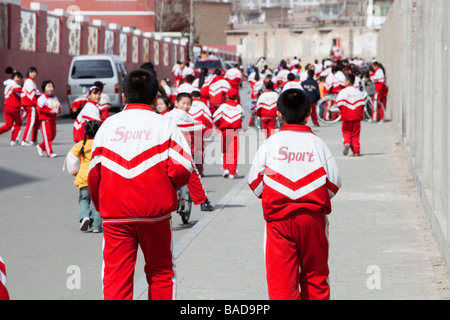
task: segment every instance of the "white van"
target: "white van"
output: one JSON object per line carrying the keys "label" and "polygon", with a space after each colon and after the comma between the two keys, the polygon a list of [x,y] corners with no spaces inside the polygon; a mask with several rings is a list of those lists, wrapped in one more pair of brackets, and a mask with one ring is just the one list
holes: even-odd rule
{"label": "white van", "polygon": [[111,101],[112,108],[121,110],[123,106],[121,97],[123,80],[127,73],[126,67],[120,57],[113,55],[97,54],[95,55],[83,55],[75,56],[72,60],[69,71],[67,88],[68,102],[69,109],[75,99],[81,96],[86,95],[90,87],[97,81],[101,81],[104,86],[103,93],[108,94]]}

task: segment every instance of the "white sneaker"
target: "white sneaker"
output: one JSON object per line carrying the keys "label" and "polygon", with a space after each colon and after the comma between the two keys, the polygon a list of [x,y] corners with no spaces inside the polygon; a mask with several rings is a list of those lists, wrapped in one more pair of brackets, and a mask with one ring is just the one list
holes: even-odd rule
{"label": "white sneaker", "polygon": [[231,179],[235,179],[235,175],[231,175],[231,173],[228,178]]}
{"label": "white sneaker", "polygon": [[39,144],[37,147],[37,151],[39,156],[41,157],[45,156],[43,155],[43,151],[39,146]]}
{"label": "white sneaker", "polygon": [[21,144],[21,146],[26,147],[34,146],[33,145],[33,143],[29,142],[22,141]]}
{"label": "white sneaker", "polygon": [[87,231],[89,228],[90,222],[90,218],[86,217],[81,221],[80,230],[81,231]]}
{"label": "white sneaker", "polygon": [[15,146],[19,145],[19,142],[15,141],[11,141],[10,144],[10,146]]}
{"label": "white sneaker", "polygon": [[52,158],[56,158],[58,155],[55,153],[53,153],[48,157]]}
{"label": "white sneaker", "polygon": [[229,170],[224,170],[223,175],[221,175],[225,178],[228,178],[229,176]]}

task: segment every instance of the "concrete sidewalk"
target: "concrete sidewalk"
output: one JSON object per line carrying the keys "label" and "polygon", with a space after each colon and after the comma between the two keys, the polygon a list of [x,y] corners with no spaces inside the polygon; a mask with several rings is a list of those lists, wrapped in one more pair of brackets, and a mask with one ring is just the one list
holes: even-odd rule
{"label": "concrete sidewalk", "polygon": [[[330,281],[333,300],[433,300],[450,299],[449,282],[440,253],[434,239],[426,216],[422,210],[412,176],[408,170],[407,163],[391,123],[379,124],[363,123],[361,139],[363,158],[342,157],[341,133],[339,124],[317,128],[313,131],[328,144],[336,158],[342,175],[343,187],[333,202],[333,212],[330,216]],[[246,173],[241,173],[241,178],[233,189],[218,203],[215,211],[208,214],[182,239],[174,247],[177,269],[177,300],[268,300],[265,273],[263,245],[264,241],[264,223],[260,201],[252,193],[247,185]],[[147,299],[146,283],[142,280],[136,284],[135,299]]]}

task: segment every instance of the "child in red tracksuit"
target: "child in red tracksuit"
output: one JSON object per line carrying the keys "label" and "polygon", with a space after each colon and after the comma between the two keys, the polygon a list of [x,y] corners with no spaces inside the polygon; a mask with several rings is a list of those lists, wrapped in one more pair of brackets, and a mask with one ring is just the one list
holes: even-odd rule
{"label": "child in red tracksuit", "polygon": [[277,122],[277,107],[276,109],[277,101],[279,96],[277,92],[274,91],[273,82],[269,81],[265,83],[266,90],[262,93],[257,102],[256,107],[256,115],[261,118],[262,128],[264,131],[265,138],[267,139],[275,133]]}
{"label": "child in red tracksuit", "polygon": [[55,87],[53,82],[49,80],[43,82],[42,87],[43,94],[39,98],[37,102],[37,107],[39,116],[40,126],[43,138],[43,142],[39,145],[37,147],[38,154],[42,157],[45,150],[47,157],[56,158],[57,154],[53,152],[52,145],[54,140],[56,136],[56,123],[57,115],[61,113],[61,105],[58,99],[54,94]]}
{"label": "child in red tracksuit", "polygon": [[21,96],[22,88],[21,84],[23,77],[20,72],[16,71],[9,67],[6,71],[6,73],[12,73],[11,79],[9,79],[4,82],[5,88],[4,94],[5,100],[4,116],[5,124],[4,126],[0,127],[0,134],[7,132],[13,128],[13,131],[10,144],[12,146],[18,145],[18,136],[19,136],[22,124],[21,103]]}
{"label": "child in red tracksuit", "polygon": [[22,90],[21,99],[21,104],[25,111],[25,115],[27,119],[26,125],[22,140],[22,146],[31,146],[35,144],[37,140],[37,135],[39,128],[39,122],[37,109],[37,100],[41,93],[39,91],[36,86],[35,82],[38,72],[35,67],[30,67],[27,73],[26,79],[23,86]]}
{"label": "child in red tracksuit", "polygon": [[328,256],[328,222],[327,217],[331,212],[331,200],[341,187],[341,181],[337,164],[327,145],[313,133],[306,123],[311,111],[309,98],[305,92],[299,89],[290,89],[281,93],[278,103],[278,115],[283,123],[280,131],[265,141],[256,154],[249,175],[248,184],[256,196],[262,199],[263,214],[266,221],[265,250],[266,274],[269,296],[270,300],[330,300]]}
{"label": "child in red tracksuit", "polygon": [[340,91],[336,99],[336,103],[341,111],[342,128],[344,148],[344,155],[347,156],[351,148],[355,157],[359,157],[361,149],[360,144],[361,121],[363,120],[363,111],[365,103],[365,100],[362,92],[354,87],[355,77],[353,74],[347,74],[346,79],[346,88]]}
{"label": "child in red tracksuit", "polygon": [[[195,121],[193,117],[188,114],[192,104],[192,98],[189,93],[181,93],[176,96],[175,107],[163,116],[166,117],[175,122],[185,137],[191,148],[191,155],[195,154],[196,145],[197,146],[201,145],[203,138],[202,133],[203,125],[201,122]],[[195,165],[187,186],[190,194],[195,205],[201,205],[201,211],[213,211],[214,209],[207,196],[206,191],[202,183],[200,174]],[[199,162],[199,160],[193,159],[193,164]]]}
{"label": "child in red tracksuit", "polygon": [[242,127],[243,113],[242,107],[237,102],[237,92],[234,88],[227,91],[228,101],[220,106],[214,114],[213,117],[213,121],[216,127],[220,130],[222,139],[222,144],[223,161],[222,165],[223,171],[223,177],[233,179],[236,177],[237,173],[239,131]]}

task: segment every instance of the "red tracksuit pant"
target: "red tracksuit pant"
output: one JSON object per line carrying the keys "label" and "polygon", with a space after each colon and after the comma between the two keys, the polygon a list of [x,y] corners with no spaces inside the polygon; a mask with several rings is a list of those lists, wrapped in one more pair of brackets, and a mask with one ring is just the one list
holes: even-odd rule
{"label": "red tracksuit pant", "polygon": [[384,94],[380,93],[375,93],[373,103],[373,109],[372,120],[375,121],[383,121],[385,118],[384,109],[380,106],[378,105],[377,101],[379,101],[385,105],[386,105],[386,97]]}
{"label": "red tracksuit pant", "polygon": [[47,156],[50,156],[53,152],[52,145],[54,140],[56,136],[56,121],[52,120],[44,120],[39,122],[41,122],[41,130],[43,138],[43,141],[39,146],[42,150],[46,152]]}
{"label": "red tracksuit pant", "polygon": [[26,116],[27,120],[25,130],[23,136],[23,141],[26,142],[36,142],[37,140],[37,134],[39,129],[39,125],[38,114],[36,107],[24,107],[24,108],[26,112]]}
{"label": "red tracksuit pant", "polygon": [[276,118],[261,118],[262,126],[263,132],[264,130],[265,139],[267,139],[276,132],[276,125],[277,123]]}
{"label": "red tracksuit pant", "polygon": [[319,124],[318,119],[316,107],[317,107],[316,103],[311,103],[311,118],[313,122],[313,124],[317,125]]}
{"label": "red tracksuit pant", "polygon": [[330,289],[328,281],[329,272],[328,261],[328,219],[323,213],[313,212],[308,212],[293,215],[285,219],[266,223],[266,239],[265,248],[266,270],[269,298],[273,300],[330,300]]}
{"label": "red tracksuit pant", "polygon": [[222,169],[224,170],[228,170],[230,175],[236,175],[237,173],[238,152],[239,144],[239,130],[231,129],[225,129],[221,131],[221,135],[222,141],[221,140],[223,158]]}
{"label": "red tracksuit pant", "polygon": [[16,142],[20,133],[21,128],[22,124],[22,120],[21,109],[17,107],[15,107],[5,106],[4,113],[5,126],[0,127],[0,134],[7,132],[13,128],[14,128],[13,131],[11,140],[12,142]]}
{"label": "red tracksuit pant", "polygon": [[344,121],[342,123],[343,145],[350,144],[353,155],[360,155],[361,150],[360,143],[361,122],[359,121]]}
{"label": "red tracksuit pant", "polygon": [[203,203],[206,201],[207,197],[206,191],[202,183],[199,171],[198,171],[196,166],[192,162],[193,168],[193,170],[191,175],[187,186],[192,199],[195,205],[198,205]]}
{"label": "red tracksuit pant", "polygon": [[174,259],[172,253],[172,242],[171,219],[166,219],[156,223],[104,224],[103,227],[104,236],[103,253],[103,295],[105,300],[133,300],[133,278],[136,261],[138,246],[140,246],[144,256],[145,264],[144,270],[148,284],[148,300],[173,300],[175,297],[175,268]]}

